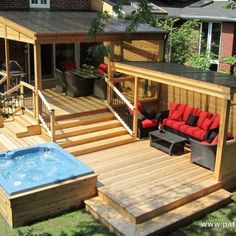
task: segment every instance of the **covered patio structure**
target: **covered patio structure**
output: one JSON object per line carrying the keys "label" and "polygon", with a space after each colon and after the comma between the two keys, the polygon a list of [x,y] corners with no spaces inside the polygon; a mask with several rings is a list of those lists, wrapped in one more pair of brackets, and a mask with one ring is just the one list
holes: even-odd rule
{"label": "covered patio structure", "polygon": [[[233,176],[235,179],[236,162],[235,158],[236,148],[236,142],[232,140],[227,142],[227,134],[228,130],[233,131],[235,137],[236,127],[235,106],[236,78],[233,76],[220,73],[193,68],[181,65],[167,63],[155,62],[111,62],[109,63],[111,73],[108,78],[108,82],[112,88],[113,74],[115,72],[119,72],[135,77],[135,94],[137,94],[138,88],[138,81],[140,78],[157,82],[159,83],[159,99],[159,111],[167,110],[170,102],[184,103],[194,107],[198,107],[205,111],[218,112],[220,115],[219,140],[218,140],[214,174],[217,181],[226,180],[230,180]],[[133,104],[126,103],[133,110],[135,118],[132,133],[138,132],[136,123],[138,112],[138,102],[136,95]]]}
{"label": "covered patio structure", "polygon": [[[111,19],[104,22],[105,25],[104,32],[98,33],[94,38],[88,35],[92,22],[96,19],[97,12],[82,12],[30,11],[9,11],[5,12],[0,12],[0,38],[3,38],[5,43],[5,53],[6,71],[1,82],[7,82],[7,90],[13,91],[20,90],[21,94],[24,94],[24,88],[26,87],[31,90],[32,101],[30,109],[36,119],[43,124],[53,140],[55,135],[55,111],[50,106],[42,94],[42,67],[41,46],[48,44],[64,44],[88,42],[98,42],[110,44],[112,48],[120,48],[119,52],[115,52],[116,61],[125,58],[129,60],[151,60],[162,61],[164,56],[164,42],[166,34],[163,30],[154,28],[144,25],[140,25],[135,32],[127,32],[126,29],[128,22],[117,19]],[[9,41],[16,41],[21,43],[33,45],[34,65],[34,82],[33,86],[27,84],[23,82],[13,89],[11,86],[11,75],[9,65],[10,56]],[[43,110],[44,115],[41,114]]]}

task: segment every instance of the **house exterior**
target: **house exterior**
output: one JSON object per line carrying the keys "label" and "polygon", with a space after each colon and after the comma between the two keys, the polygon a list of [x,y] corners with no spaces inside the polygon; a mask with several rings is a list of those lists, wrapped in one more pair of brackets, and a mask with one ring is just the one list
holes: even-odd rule
{"label": "house exterior", "polygon": [[[179,18],[185,20],[197,19],[201,21],[201,24],[198,32],[204,36],[200,37],[199,46],[199,52],[200,52],[206,49],[215,54],[217,59],[213,61],[211,67],[216,70],[221,71],[225,71],[229,72],[231,69],[231,65],[223,63],[222,57],[228,56],[232,56],[236,54],[236,9],[232,10],[224,9],[224,7],[229,1],[198,1],[194,0],[186,1],[163,1],[153,0],[149,2],[152,4],[154,14],[157,14],[160,19],[164,19],[168,17]],[[102,5],[103,9],[109,12],[114,15],[113,7],[117,1],[113,0],[105,0]],[[131,3],[123,6],[124,13],[128,14],[137,8],[135,4]],[[96,9],[95,4],[93,9]]]}

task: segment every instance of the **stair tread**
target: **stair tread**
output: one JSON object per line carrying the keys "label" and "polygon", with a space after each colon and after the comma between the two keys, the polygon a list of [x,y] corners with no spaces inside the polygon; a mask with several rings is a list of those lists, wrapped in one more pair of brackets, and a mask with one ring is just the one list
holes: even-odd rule
{"label": "stair tread", "polygon": [[38,125],[37,119],[36,121],[34,118],[33,118],[25,114],[15,114],[14,116],[14,120],[15,120],[21,124],[26,127],[29,126],[33,126]]}
{"label": "stair tread", "polygon": [[[118,134],[116,135],[120,135],[129,133],[122,127],[116,127],[114,128],[109,129],[105,130],[102,130],[90,133],[83,134],[75,136],[73,136],[65,138],[59,139],[56,141],[57,143],[62,145],[63,147],[69,144],[70,142],[71,144],[85,140],[100,140],[100,137],[105,136],[114,135]],[[102,137],[101,139],[103,139]]]}
{"label": "stair tread", "polygon": [[56,134],[60,134],[64,133],[71,132],[79,130],[83,130],[89,128],[95,127],[99,127],[104,125],[113,124],[120,124],[119,121],[118,121],[114,119],[115,120],[110,120],[96,123],[92,123],[90,124],[84,125],[73,127],[66,128],[64,129],[56,130]]}
{"label": "stair tread", "polygon": [[108,226],[108,225],[112,227],[117,232],[124,235],[147,235],[167,228],[178,223],[182,223],[187,220],[191,220],[195,218],[197,214],[205,214],[215,208],[216,204],[228,203],[230,202],[231,194],[225,190],[219,188],[219,190],[187,203],[173,210],[169,211],[147,221],[140,224],[136,225],[130,221],[127,217],[123,215],[117,210],[106,202],[98,197],[90,199],[85,201],[86,209],[92,213],[92,215],[94,211],[96,216]]}
{"label": "stair tread", "polygon": [[4,127],[8,128],[10,130],[15,133],[22,133],[27,132],[27,128],[22,126],[22,125],[19,124],[14,121],[6,121],[8,122],[4,122]]}
{"label": "stair tread", "polygon": [[80,123],[85,124],[93,123],[99,121],[101,118],[101,120],[105,120],[114,119],[114,115],[112,113],[106,112],[107,113],[103,113],[94,115],[90,115],[79,117],[80,118],[76,117],[74,118],[61,120],[56,122],[56,129],[61,129],[63,128],[76,126]]}
{"label": "stair tread", "polygon": [[[81,151],[86,150],[91,149],[89,150],[93,151],[92,148],[97,148],[95,147],[101,148],[104,145],[115,144],[124,141],[132,142],[133,141],[133,137],[128,134],[125,134],[120,136],[106,139],[93,142],[85,144],[75,146],[67,148],[66,149],[67,151],[72,153],[72,154],[76,155],[75,152],[83,152]],[[120,145],[122,144],[118,144],[116,145]],[[98,149],[100,150],[102,149]]]}

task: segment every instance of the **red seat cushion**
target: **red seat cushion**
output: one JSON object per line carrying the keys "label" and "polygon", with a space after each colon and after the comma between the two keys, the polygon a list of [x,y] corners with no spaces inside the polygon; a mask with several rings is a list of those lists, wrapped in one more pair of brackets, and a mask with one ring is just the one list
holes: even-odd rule
{"label": "red seat cushion", "polygon": [[185,121],[177,121],[169,119],[165,119],[163,123],[165,125],[174,129],[179,130],[180,126],[185,123],[183,122]]}
{"label": "red seat cushion", "polygon": [[146,119],[142,121],[142,126],[143,128],[147,128],[155,126],[159,125],[158,124],[158,122],[156,120],[152,119],[153,120],[149,119]]}
{"label": "red seat cushion", "polygon": [[203,111],[201,111],[199,115],[199,118],[197,123],[197,127],[202,128],[203,126],[204,121],[207,119],[211,119],[212,115],[211,113]]}
{"label": "red seat cushion", "polygon": [[200,140],[204,140],[206,133],[207,132],[197,127],[193,127],[187,126],[189,127],[185,129],[185,134],[189,135]]}
{"label": "red seat cushion", "polygon": [[219,127],[220,123],[220,117],[217,113],[215,114],[214,114],[212,118],[212,122],[210,126],[210,129],[215,129]]}
{"label": "red seat cushion", "polygon": [[186,122],[193,109],[193,107],[187,106],[186,106],[184,111],[182,120]]}

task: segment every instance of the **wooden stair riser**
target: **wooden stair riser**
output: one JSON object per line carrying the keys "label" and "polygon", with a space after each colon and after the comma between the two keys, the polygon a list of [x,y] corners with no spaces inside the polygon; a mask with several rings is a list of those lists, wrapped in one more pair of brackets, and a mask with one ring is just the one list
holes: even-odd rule
{"label": "wooden stair riser", "polygon": [[118,127],[121,125],[118,122],[117,123],[109,124],[98,126],[87,128],[86,127],[80,130],[74,131],[69,132],[61,134],[57,134],[55,137],[56,140],[70,137],[80,135],[89,133],[112,128]]}
{"label": "wooden stair riser", "polygon": [[122,135],[127,134],[127,131],[125,130],[120,130],[122,131],[117,131],[109,134],[105,134],[96,136],[83,139],[74,141],[71,141],[65,142],[61,144],[59,144],[61,147],[66,148],[78,145],[80,145],[88,143],[95,142],[97,141],[106,139],[119,136]]}
{"label": "wooden stair riser", "polygon": [[128,220],[134,224],[136,224],[136,219],[134,215],[129,212],[110,197],[106,195],[98,189],[98,196],[101,200],[105,202],[111,206],[122,215],[128,219]]}
{"label": "wooden stair riser", "polygon": [[130,137],[132,138],[127,138],[127,139],[114,142],[107,143],[102,145],[95,146],[83,149],[78,146],[78,150],[76,151],[71,152],[72,155],[77,156],[78,156],[90,153],[99,151],[110,148],[126,144],[133,142],[134,142],[134,138]]}
{"label": "wooden stair riser", "polygon": [[84,120],[68,121],[67,123],[61,124],[56,125],[55,128],[56,130],[61,129],[62,129],[78,126],[82,125],[86,125],[94,123],[102,122],[105,121],[112,120],[114,119],[114,115],[110,114],[109,115],[101,116],[98,117],[85,119]]}

